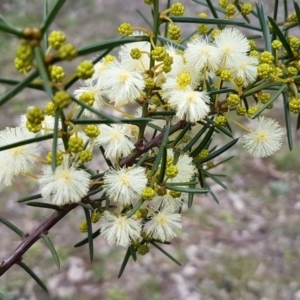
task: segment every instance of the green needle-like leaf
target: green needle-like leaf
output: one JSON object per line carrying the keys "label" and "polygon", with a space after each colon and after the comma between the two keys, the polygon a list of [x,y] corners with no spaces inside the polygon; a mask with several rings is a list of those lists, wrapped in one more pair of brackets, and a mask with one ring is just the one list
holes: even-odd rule
{"label": "green needle-like leaf", "polygon": [[260,4],[256,3],[256,6],[259,20],[261,28],[263,33],[265,44],[265,50],[270,52],[272,51],[271,40],[270,30],[268,24],[268,20],[264,5],[262,3]]}
{"label": "green needle-like leaf", "polygon": [[52,89],[49,80],[49,75],[45,65],[43,53],[41,48],[39,47],[35,47],[34,49],[34,53],[36,62],[39,72],[40,75],[43,81],[43,84],[46,92],[49,98],[52,99],[53,97]]}
{"label": "green needle-like leaf", "polygon": [[146,24],[151,28],[152,26],[151,22],[149,21],[139,9],[136,9],[136,11],[141,17]]}
{"label": "green needle-like leaf", "polygon": [[170,127],[170,123],[166,126],[163,138],[157,155],[153,166],[150,175],[150,177],[154,175],[156,172],[161,162],[162,157],[164,153],[164,147],[162,146],[165,146],[167,142],[169,135]]}
{"label": "green needle-like leaf", "polygon": [[167,189],[172,190],[178,191],[186,193],[203,194],[210,192],[208,191],[210,190],[201,189],[187,188],[175,186],[169,185],[167,182],[166,187]]}
{"label": "green needle-like leaf", "polygon": [[196,162],[202,164],[205,162],[209,161],[218,156],[233,146],[238,140],[238,138],[235,139],[231,141],[227,144],[221,148],[215,151],[210,153],[208,157],[198,161]]}
{"label": "green needle-like leaf", "polygon": [[44,208],[53,209],[57,211],[59,211],[62,209],[59,206],[47,203],[39,202],[30,202],[25,204],[28,206],[39,207]]}
{"label": "green needle-like leaf", "polygon": [[242,27],[250,29],[257,31],[261,31],[262,30],[258,27],[239,21],[235,21],[226,19],[222,19],[206,18],[207,19],[192,17],[170,17],[171,20],[175,23],[182,23],[205,24],[220,25],[222,26],[231,25],[239,27]]}
{"label": "green needle-like leaf", "polygon": [[0,216],[0,222],[7,226],[9,228],[17,234],[22,238],[26,237],[25,236],[25,234],[17,227],[9,221],[6,219]]}
{"label": "green needle-like leaf", "polygon": [[71,97],[72,101],[73,101],[79,105],[90,111],[98,116],[110,121],[114,123],[120,123],[119,119],[108,114],[102,111],[97,110],[85,103],[79,100],[74,97]]}
{"label": "green needle-like leaf", "polygon": [[[48,0],[44,0],[43,5],[43,22],[45,23],[48,17],[49,13],[49,5]],[[43,38],[42,43],[44,52],[46,52],[48,48],[48,33],[46,29],[43,35]]]}
{"label": "green needle-like leaf", "polygon": [[0,22],[0,31],[1,31],[12,34],[20,38],[23,38],[24,36],[23,30],[12,26],[12,25],[7,24],[7,22]]}
{"label": "green needle-like leaf", "polygon": [[162,248],[154,242],[152,241],[149,242],[158,249],[169,258],[174,262],[180,266],[181,266],[181,263],[168,253]]}
{"label": "green needle-like leaf", "polygon": [[125,269],[129,259],[131,255],[131,250],[129,246],[128,248],[124,258],[121,266],[119,272],[118,277],[119,279],[122,275]]}
{"label": "green needle-like leaf", "polygon": [[[104,124],[117,123],[113,120],[99,119],[73,119],[70,121],[74,124],[80,124],[84,125],[95,124]],[[151,118],[136,118],[134,119],[117,119],[119,123],[130,124],[138,125],[141,123],[147,123],[153,121]]]}
{"label": "green needle-like leaf", "polygon": [[288,98],[286,94],[284,92],[283,95],[283,102],[284,108],[285,122],[287,134],[288,143],[290,151],[292,150],[293,146],[292,131],[291,124],[291,120],[289,108],[288,103]]}
{"label": "green needle-like leaf", "polygon": [[10,90],[7,91],[7,92],[0,96],[0,107],[19,93],[30,83],[38,76],[38,72],[37,71],[33,71],[31,74],[22,81],[20,82]]}
{"label": "green needle-like leaf", "polygon": [[284,90],[286,87],[286,85],[282,85],[276,92],[266,103],[262,105],[258,111],[254,113],[251,117],[253,119],[260,115],[264,110],[278,98],[280,94],[282,94]]}
{"label": "green needle-like leaf", "polygon": [[58,142],[59,120],[60,112],[58,109],[55,114],[54,126],[53,139],[52,150],[51,167],[53,172],[55,172],[56,167],[57,163],[57,148]]}
{"label": "green needle-like leaf", "polygon": [[134,36],[122,38],[123,39],[118,38],[97,43],[83,47],[78,50],[78,56],[86,55],[89,54],[105,50],[109,48],[113,48],[129,43],[131,43],[143,41],[148,41],[149,43],[149,37],[144,35],[142,36]]}
{"label": "green needle-like leaf", "polygon": [[162,146],[162,155],[160,167],[160,171],[159,174],[157,178],[157,183],[160,184],[163,182],[165,175],[167,163],[167,148],[164,146]]}
{"label": "green needle-like leaf", "polygon": [[47,134],[49,135],[44,135],[42,136],[29,139],[14,143],[10,144],[0,147],[0,151],[2,151],[17,147],[25,145],[32,143],[36,143],[41,141],[46,140],[53,138],[53,134]]}
{"label": "green needle-like leaf", "polygon": [[130,211],[128,215],[127,214],[127,218],[131,218],[135,213],[142,205],[144,203],[144,199],[142,197],[134,206]]}
{"label": "green needle-like leaf", "polygon": [[[288,57],[292,58],[294,57],[293,52],[290,47],[290,46],[287,41],[281,30],[279,28],[275,22],[271,17],[268,17],[268,19],[272,27],[278,38],[281,42],[283,47],[284,47],[287,53]],[[269,49],[268,51],[270,51]]]}
{"label": "green needle-like leaf", "polygon": [[42,198],[42,195],[40,194],[36,194],[34,195],[33,195],[19,199],[19,200],[16,202],[21,203],[29,201],[38,199]]}
{"label": "green needle-like leaf", "polygon": [[91,263],[93,260],[93,255],[94,251],[93,244],[93,238],[92,225],[91,220],[90,213],[89,209],[83,208],[84,209],[87,225],[88,240],[89,248],[89,252]]}
{"label": "green needle-like leaf", "polygon": [[294,6],[295,12],[297,16],[297,20],[299,28],[300,28],[300,9],[299,5],[295,0],[294,2]]}
{"label": "green needle-like leaf", "polygon": [[53,244],[48,236],[44,234],[41,234],[41,238],[43,239],[50,251],[56,265],[59,270],[60,268],[60,262],[59,257]]}
{"label": "green needle-like leaf", "polygon": [[[76,248],[86,244],[87,242],[88,244],[89,238],[86,238],[74,245],[75,249]],[[95,238],[101,234],[100,229],[96,230],[92,235],[93,240]]]}
{"label": "green needle-like leaf", "polygon": [[168,45],[171,45],[177,49],[184,51],[186,48],[187,47],[181,44],[175,43],[174,41],[170,40],[169,39],[162,36],[158,36],[158,40],[159,40]]}
{"label": "green needle-like leaf", "polygon": [[45,292],[48,293],[47,287],[45,285],[42,281],[33,271],[34,270],[32,270],[23,262],[21,261],[17,264],[21,267],[32,277]]}
{"label": "green needle-like leaf", "polygon": [[200,143],[190,154],[191,157],[193,157],[200,153],[206,146],[211,138],[212,135],[214,131],[214,126],[212,126],[209,130],[204,138]]}
{"label": "green needle-like leaf", "polygon": [[201,169],[201,172],[205,175],[210,178],[214,181],[219,185],[223,187],[225,189],[227,189],[227,186],[214,176],[207,171],[203,169]]}
{"label": "green needle-like leaf", "polygon": [[44,34],[52,23],[55,18],[62,7],[65,4],[66,0],[57,0],[52,9],[45,20],[44,21],[41,27],[41,31],[43,35]]}

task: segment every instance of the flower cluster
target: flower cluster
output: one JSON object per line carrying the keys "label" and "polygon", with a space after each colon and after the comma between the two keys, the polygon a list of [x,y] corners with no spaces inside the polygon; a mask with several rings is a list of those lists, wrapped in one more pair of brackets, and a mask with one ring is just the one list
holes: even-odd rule
{"label": "flower cluster", "polygon": [[[47,62],[50,83],[46,86],[53,89],[53,97],[42,107],[30,106],[21,118],[19,127],[0,130],[0,177],[3,185],[10,185],[17,175],[22,174],[37,179],[42,197],[59,206],[83,202],[82,207],[89,208],[91,222],[99,222],[101,233],[109,243],[131,248],[139,254],[146,254],[151,242],[170,242],[178,233],[181,228],[181,212],[185,204],[191,205],[194,194],[209,192],[207,177],[219,182],[210,172],[218,156],[234,144],[235,140],[224,146],[224,151],[213,145],[214,136],[223,133],[233,139],[230,124],[235,124],[246,131],[239,140],[246,151],[256,157],[268,157],[280,148],[284,138],[284,131],[275,120],[261,116],[264,109],[271,108],[275,99],[271,94],[260,89],[279,78],[281,83],[289,82],[289,95],[298,89],[292,86],[300,68],[300,63],[290,60],[287,66],[275,65],[282,45],[279,41],[271,43],[275,54],[267,51],[259,53],[254,40],[250,40],[237,28],[209,29],[207,25],[198,26],[198,33],[180,45],[181,31],[166,14],[181,16],[184,12],[184,6],[177,2],[158,17],[170,23],[168,34],[173,43],[163,43],[149,30],[138,31],[129,23],[121,24],[118,30],[130,43],[121,46],[117,56],[108,55],[81,62],[73,73],[67,76],[62,67],[54,65],[53,61],[74,59],[80,52],[71,44],[67,43],[63,33],[55,31],[48,36],[49,48],[43,61]],[[36,66],[32,45],[27,41],[18,46],[15,64],[19,71],[25,73]],[[286,107],[293,113],[299,113],[300,106],[296,91]],[[226,18],[232,18],[235,14],[235,5],[220,0],[220,5],[226,12]],[[83,85],[72,92],[67,92],[68,78],[80,78]],[[254,118],[252,127],[246,128],[231,116],[232,111],[239,117]],[[300,42],[291,36],[288,40],[292,52],[298,51]],[[80,231],[85,232],[90,230],[88,219],[80,224]],[[251,12],[252,6],[242,6],[241,14],[246,15]],[[101,162],[93,157],[97,153],[102,156]],[[198,18],[206,18],[207,14],[200,14]],[[46,154],[42,152],[42,148],[49,150]]]}

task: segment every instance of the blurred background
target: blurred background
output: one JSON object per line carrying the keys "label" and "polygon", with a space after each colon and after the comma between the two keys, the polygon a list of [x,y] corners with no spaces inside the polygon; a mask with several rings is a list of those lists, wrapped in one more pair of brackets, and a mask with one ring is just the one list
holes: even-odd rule
{"label": "blurred background", "polygon": [[[226,190],[212,182],[210,186],[219,199],[219,205],[209,196],[196,197],[192,209],[183,208],[183,230],[173,242],[163,247],[180,261],[182,266],[176,265],[154,247],[145,257],[138,257],[137,262],[130,261],[122,277],[117,279],[118,274],[126,249],[108,246],[105,240],[100,236],[94,242],[95,260],[90,263],[87,245],[76,249],[72,246],[86,236],[78,230],[80,222],[84,220],[84,213],[80,207],[71,213],[53,228],[49,234],[61,259],[61,270],[57,269],[47,247],[40,240],[22,258],[47,284],[51,295],[46,295],[38,285],[18,266],[12,267],[0,280],[0,293],[12,300],[28,299],[75,300],[91,299],[128,300],[134,299],[145,300],[236,300],[300,300],[300,219],[299,132],[294,131],[294,152],[289,152],[287,141],[279,152],[267,159],[256,159],[246,154],[237,144],[228,155],[235,155],[234,159],[215,171],[227,175],[224,179],[227,186]],[[117,28],[120,23],[129,22],[137,26],[147,26],[136,10],[140,10],[151,21],[151,9],[140,0],[123,1],[119,0],[86,0],[82,1],[67,1],[51,28],[53,30],[62,30],[70,41],[78,47],[118,37]],[[19,198],[37,192],[37,185],[30,179],[19,177],[12,188],[1,188],[1,204],[0,215],[8,219],[26,232],[31,232],[50,215],[50,211],[15,203]],[[43,7],[41,0],[0,0],[0,11],[10,22],[21,27],[37,27],[41,23]],[[0,108],[0,129],[18,125],[20,114],[26,113],[27,106],[46,102],[43,93],[27,89],[13,100]],[[0,33],[0,77],[23,78],[13,68],[14,52],[18,40],[8,35]],[[0,223],[0,261],[6,258],[19,244],[19,237]],[[185,0],[186,16],[195,16],[207,10],[194,2]],[[279,100],[270,114],[284,126],[282,106]],[[196,29],[197,25],[183,26],[183,36]],[[79,59],[67,64],[68,70],[73,71]],[[0,84],[0,94],[11,87]],[[273,1],[265,4],[271,15],[270,7]],[[166,1],[161,1],[161,12],[164,8]],[[296,119],[293,115],[292,120],[295,128]]]}

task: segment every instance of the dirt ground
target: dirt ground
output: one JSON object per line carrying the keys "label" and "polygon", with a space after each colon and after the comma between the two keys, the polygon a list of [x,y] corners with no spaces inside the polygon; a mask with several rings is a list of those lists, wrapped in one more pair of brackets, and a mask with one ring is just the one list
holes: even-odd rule
{"label": "dirt ground", "polygon": [[[300,181],[299,168],[300,134],[294,130],[294,149],[291,153],[286,142],[277,154],[268,159],[255,159],[243,152],[237,145],[230,154],[236,156],[231,162],[216,171],[226,175],[226,190],[211,182],[212,189],[220,201],[219,205],[209,196],[197,197],[191,210],[185,206],[183,216],[183,230],[171,245],[164,246],[183,266],[176,265],[155,248],[151,248],[150,253],[143,257],[139,256],[137,262],[130,261],[122,277],[116,279],[126,250],[122,248],[110,247],[101,236],[95,240],[95,260],[90,263],[87,246],[76,248],[72,246],[86,236],[78,230],[79,223],[84,220],[84,212],[79,208],[72,212],[51,231],[49,236],[53,241],[61,260],[61,269],[57,270],[49,251],[41,241],[35,244],[22,259],[44,280],[51,294],[47,295],[23,270],[16,265],[0,279],[0,292],[10,300],[38,300],[42,299],[61,300],[81,299],[128,300],[136,299],[145,300],[300,300],[300,237],[299,233],[300,219]],[[136,25],[145,25],[144,21],[135,13],[136,8],[150,16],[149,8],[140,1],[120,1],[89,0],[85,1],[67,1],[52,29],[64,30],[69,40],[79,46],[117,37],[116,27],[121,23],[134,20]],[[0,214],[27,232],[32,232],[51,212],[15,203],[22,196],[36,192],[36,187],[31,180],[19,179],[13,188],[0,189],[1,204]],[[1,0],[0,13],[21,27],[39,25],[42,13],[42,5],[40,0],[16,1]],[[18,115],[26,112],[27,106],[45,100],[38,92],[26,90],[13,100],[14,106],[5,105],[0,108],[0,129],[18,124]],[[0,77],[17,76],[12,64],[14,53],[8,50],[16,45],[17,41],[7,36],[0,35]],[[6,258],[19,242],[18,236],[0,224],[1,245],[0,250],[0,260]],[[195,16],[204,10],[196,3],[186,0],[186,16]],[[284,124],[282,108],[277,104],[275,114],[280,123]],[[0,84],[0,94],[10,87]]]}

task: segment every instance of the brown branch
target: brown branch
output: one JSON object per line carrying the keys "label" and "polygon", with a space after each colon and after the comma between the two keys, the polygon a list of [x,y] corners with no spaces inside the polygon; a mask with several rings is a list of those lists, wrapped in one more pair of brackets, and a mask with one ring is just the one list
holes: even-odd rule
{"label": "brown branch", "polygon": [[[53,226],[57,223],[66,215],[72,210],[78,206],[77,202],[62,206],[60,210],[55,212],[47,219],[42,223],[39,226],[35,231],[27,235],[19,245],[0,265],[0,277],[15,264],[21,261],[23,256],[26,252],[33,244],[40,239],[41,234],[47,234]],[[163,130],[158,136],[144,145],[140,146],[139,149],[134,151],[133,154],[121,160],[120,166],[127,166],[132,165],[139,156],[153,148],[159,146],[163,138],[165,131]],[[170,128],[170,134],[171,134],[181,129],[186,125],[186,121],[181,121]],[[89,198],[86,197],[82,199],[82,202],[90,202]],[[91,190],[97,187],[96,186],[92,186]]]}
{"label": "brown branch", "polygon": [[0,277],[12,266],[16,263],[20,262],[24,253],[37,241],[40,239],[41,234],[48,234],[49,230],[66,215],[78,205],[77,203],[72,203],[61,207],[61,210],[55,212],[47,219],[42,223],[39,226],[35,231],[25,237],[18,247],[14,250],[10,256],[1,263],[0,268]]}

